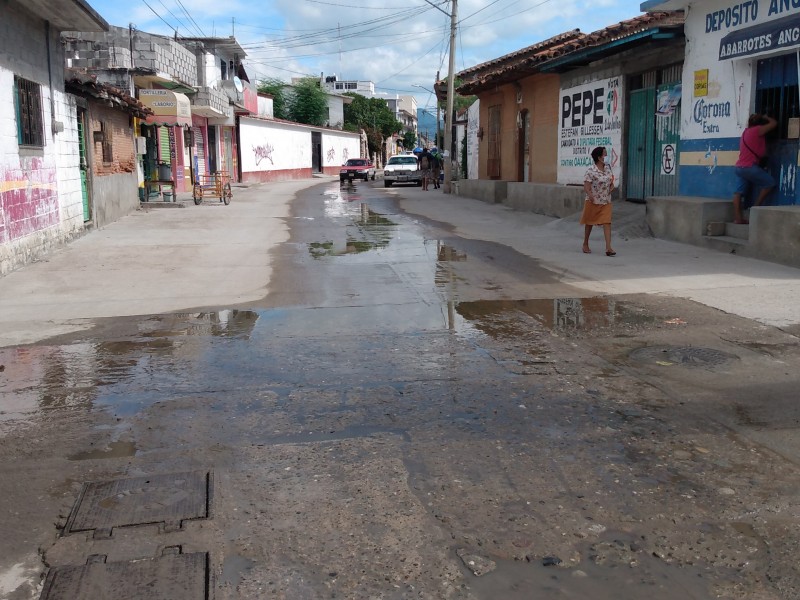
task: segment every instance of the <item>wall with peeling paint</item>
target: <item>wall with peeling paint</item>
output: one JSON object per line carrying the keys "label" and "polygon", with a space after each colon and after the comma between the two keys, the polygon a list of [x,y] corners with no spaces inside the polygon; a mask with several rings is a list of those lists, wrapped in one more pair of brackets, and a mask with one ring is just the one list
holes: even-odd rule
{"label": "wall with peeling paint", "polygon": [[[76,108],[74,99],[64,93],[63,55],[57,30],[50,32],[50,65],[54,90],[49,89],[47,46],[45,23],[28,13],[16,9],[12,6],[5,8],[0,31],[0,144],[0,276],[48,253],[55,247],[82,234],[84,230],[77,136]],[[18,143],[14,88],[15,74],[40,85],[44,139],[44,147],[20,147]],[[53,120],[63,125],[63,131],[53,134]]]}

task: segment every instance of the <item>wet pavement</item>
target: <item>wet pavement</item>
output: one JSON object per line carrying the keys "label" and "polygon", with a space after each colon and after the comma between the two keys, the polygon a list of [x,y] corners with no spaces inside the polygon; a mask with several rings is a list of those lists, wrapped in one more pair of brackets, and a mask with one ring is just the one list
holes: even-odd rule
{"label": "wet pavement", "polygon": [[448,225],[401,211],[396,195],[371,184],[324,183],[299,194],[287,219],[291,239],[273,248],[271,293],[263,300],[206,311],[96,320],[94,328],[0,351],[0,465],[3,535],[0,539],[0,598],[58,600],[77,597],[120,597],[114,581],[157,580],[157,586],[132,598],[196,598],[198,580],[214,598],[396,598],[791,599],[800,588],[796,561],[800,522],[797,374],[800,363],[796,336],[686,300],[641,294],[604,297],[564,282],[540,262],[501,244],[459,238]]}

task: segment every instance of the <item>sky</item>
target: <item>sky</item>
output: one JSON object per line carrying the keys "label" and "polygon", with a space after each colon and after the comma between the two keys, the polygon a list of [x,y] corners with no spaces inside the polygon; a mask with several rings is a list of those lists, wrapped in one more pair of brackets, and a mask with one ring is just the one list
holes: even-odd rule
{"label": "sky", "polygon": [[[292,77],[334,75],[340,80],[367,80],[375,83],[376,93],[388,97],[415,95],[419,107],[435,111],[435,98],[431,92],[437,73],[443,78],[447,76],[452,0],[127,0],[88,0],[89,4],[111,25],[126,27],[132,24],[139,30],[150,33],[191,37],[234,36],[248,54],[243,61],[250,80],[275,78],[288,82]],[[456,73],[576,28],[588,33],[640,14],[640,0],[457,0]]]}

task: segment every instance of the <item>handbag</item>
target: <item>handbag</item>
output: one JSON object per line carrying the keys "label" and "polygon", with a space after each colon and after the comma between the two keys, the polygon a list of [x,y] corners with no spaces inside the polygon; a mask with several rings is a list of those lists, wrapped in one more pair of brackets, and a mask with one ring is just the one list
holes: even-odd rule
{"label": "handbag", "polygon": [[744,134],[742,136],[742,142],[745,146],[753,155],[757,157],[758,161],[758,166],[762,169],[766,169],[768,165],[769,160],[767,155],[759,156],[747,143],[743,136]]}

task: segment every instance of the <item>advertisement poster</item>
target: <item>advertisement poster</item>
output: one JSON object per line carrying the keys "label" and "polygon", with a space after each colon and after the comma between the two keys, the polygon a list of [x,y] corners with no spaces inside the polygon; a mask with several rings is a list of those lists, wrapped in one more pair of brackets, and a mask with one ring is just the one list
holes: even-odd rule
{"label": "advertisement poster", "polygon": [[605,146],[617,183],[621,180],[622,116],[624,101],[622,76],[615,77],[561,90],[560,94],[559,121],[559,140],[558,183],[582,185],[586,171],[592,164],[591,151],[596,147]]}

